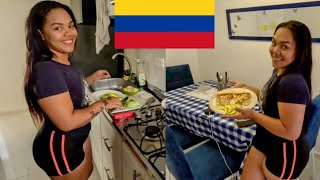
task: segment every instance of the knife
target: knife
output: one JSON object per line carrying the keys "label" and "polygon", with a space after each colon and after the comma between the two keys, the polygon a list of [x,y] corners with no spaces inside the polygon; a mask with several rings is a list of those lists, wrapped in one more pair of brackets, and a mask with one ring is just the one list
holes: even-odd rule
{"label": "knife", "polygon": [[129,97],[129,96],[126,97],[121,100],[123,106],[124,106]]}

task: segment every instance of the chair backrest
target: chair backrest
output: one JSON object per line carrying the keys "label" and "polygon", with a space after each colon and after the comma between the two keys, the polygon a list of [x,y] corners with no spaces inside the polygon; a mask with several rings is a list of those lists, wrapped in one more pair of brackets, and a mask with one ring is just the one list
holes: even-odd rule
{"label": "chair backrest", "polygon": [[174,66],[166,67],[166,91],[174,90],[175,89],[185,86],[190,85],[194,83],[190,68],[188,64],[182,64],[184,65],[180,65]]}
{"label": "chair backrest", "polygon": [[174,136],[174,134],[170,127],[167,124],[166,129],[166,164],[169,170],[176,180],[184,180],[188,179],[189,180],[193,180],[195,179],[191,168],[188,160],[187,159],[185,154],[182,149],[179,145]]}
{"label": "chair backrest", "polygon": [[320,95],[319,95],[312,99],[309,109],[308,120],[308,124],[306,130],[306,139],[308,144],[311,150],[315,145],[320,125]]}

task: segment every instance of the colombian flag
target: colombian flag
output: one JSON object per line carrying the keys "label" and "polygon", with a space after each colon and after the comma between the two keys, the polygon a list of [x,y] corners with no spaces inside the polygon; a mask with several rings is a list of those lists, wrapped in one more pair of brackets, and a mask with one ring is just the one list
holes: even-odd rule
{"label": "colombian flag", "polygon": [[132,0],[115,0],[115,48],[195,48],[214,48],[214,0]]}

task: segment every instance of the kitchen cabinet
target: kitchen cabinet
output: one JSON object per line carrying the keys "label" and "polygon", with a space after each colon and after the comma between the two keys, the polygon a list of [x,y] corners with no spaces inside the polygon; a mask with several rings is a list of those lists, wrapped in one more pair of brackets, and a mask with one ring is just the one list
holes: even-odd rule
{"label": "kitchen cabinet", "polygon": [[102,154],[102,141],[100,127],[100,115],[102,114],[98,114],[91,122],[91,126],[90,137],[92,148],[92,153],[93,159],[97,168],[99,175],[102,176],[104,171],[103,169],[103,165],[101,160]]}
{"label": "kitchen cabinet", "polygon": [[101,180],[122,180],[122,173],[121,142],[122,140],[120,135],[109,121],[107,116],[103,112],[96,116],[91,122],[91,127],[90,136],[92,147],[92,151],[93,159],[99,173]]}
{"label": "kitchen cabinet", "polygon": [[104,112],[100,117],[101,124],[100,129],[101,129],[102,151],[102,162],[104,170],[104,174],[102,178],[104,180],[121,180],[122,178],[122,169],[121,146],[121,142],[122,140],[120,135],[110,122]]}
{"label": "kitchen cabinet", "polygon": [[146,167],[142,165],[142,164],[135,155],[125,141],[123,141],[122,144],[122,158],[123,162],[122,166],[123,172],[123,180],[151,180],[156,179],[147,171]]}

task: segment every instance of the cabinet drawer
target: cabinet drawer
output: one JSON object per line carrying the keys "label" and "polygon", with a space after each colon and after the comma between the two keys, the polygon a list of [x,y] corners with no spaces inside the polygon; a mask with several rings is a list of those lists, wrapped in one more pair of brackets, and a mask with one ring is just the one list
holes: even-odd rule
{"label": "cabinet drawer", "polygon": [[108,150],[103,144],[102,153],[102,162],[103,166],[107,169],[109,169],[109,177],[117,177],[114,179],[121,179],[122,173],[122,165],[121,148],[121,144],[118,144],[112,147],[112,151],[108,151]]}
{"label": "cabinet drawer", "polygon": [[122,142],[122,158],[123,162],[122,166],[123,172],[123,180],[134,180],[132,179],[141,180],[151,180],[155,178],[151,177],[147,171],[146,167],[145,167],[132,151],[126,143],[127,142]]}
{"label": "cabinet drawer", "polygon": [[106,176],[106,180],[110,179],[121,180],[122,175],[122,171],[121,144],[121,137],[119,133],[114,129],[112,124],[110,124],[108,120],[102,115],[101,122],[101,129],[102,151],[102,161],[104,168],[104,169]]}
{"label": "cabinet drawer", "polygon": [[108,151],[112,152],[112,147],[117,145],[120,144],[121,138],[120,134],[116,131],[108,121],[102,115],[101,122],[101,135],[103,139],[101,140],[103,140],[102,144],[104,144],[106,148],[107,146]]}
{"label": "cabinet drawer", "polygon": [[111,153],[104,149],[103,150],[102,159],[102,163],[104,170],[104,179],[102,180],[116,180],[115,175],[115,168],[114,168],[112,160],[109,159],[110,155],[109,154]]}

